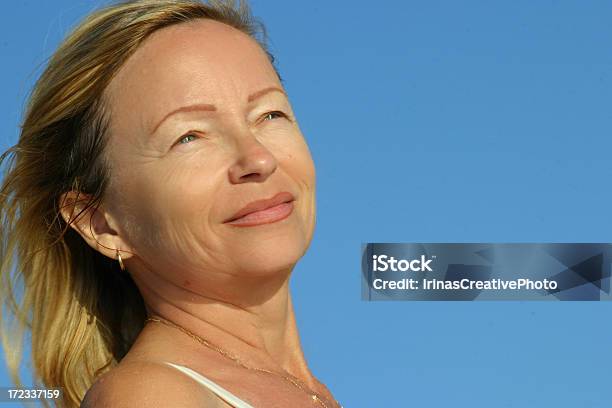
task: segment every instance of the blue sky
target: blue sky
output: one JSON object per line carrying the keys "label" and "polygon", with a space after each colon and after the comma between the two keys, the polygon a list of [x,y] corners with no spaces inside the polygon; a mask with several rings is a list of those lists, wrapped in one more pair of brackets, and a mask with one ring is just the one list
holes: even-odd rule
{"label": "blue sky", "polygon": [[[317,170],[317,226],[311,247],[294,271],[291,287],[304,350],[312,370],[346,407],[606,407],[610,406],[612,324],[611,302],[365,302],[360,300],[360,246],[362,242],[612,242],[612,160],[612,2],[602,1],[471,1],[276,1],[252,0],[252,8],[268,27],[273,51],[302,130],[310,146]],[[22,106],[42,64],[64,35],[81,17],[104,1],[23,1],[4,6],[7,17],[0,29],[1,132],[0,143],[2,150],[16,142]],[[0,386],[9,384],[5,370],[0,367]]]}

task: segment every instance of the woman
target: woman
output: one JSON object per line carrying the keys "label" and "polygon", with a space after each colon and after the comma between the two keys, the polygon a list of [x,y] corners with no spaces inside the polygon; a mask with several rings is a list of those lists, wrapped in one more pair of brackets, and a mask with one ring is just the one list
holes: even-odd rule
{"label": "woman", "polygon": [[[185,0],[123,2],[90,14],[66,39],[53,56],[34,89],[26,111],[19,142],[1,158],[13,156],[2,185],[2,267],[4,299],[11,299],[15,291],[12,268],[25,285],[22,304],[9,303],[18,326],[3,330],[4,335],[20,333],[31,323],[33,360],[36,373],[46,387],[63,387],[62,407],[339,407],[331,393],[308,369],[300,344],[288,283],[292,269],[308,248],[315,224],[315,174],[313,162],[265,43],[265,31],[242,2],[239,7],[219,1],[209,4]],[[17,383],[18,352],[8,349],[9,364]]]}

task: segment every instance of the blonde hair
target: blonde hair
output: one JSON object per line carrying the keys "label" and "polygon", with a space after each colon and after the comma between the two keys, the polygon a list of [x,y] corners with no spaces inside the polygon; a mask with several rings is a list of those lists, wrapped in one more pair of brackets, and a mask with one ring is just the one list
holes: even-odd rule
{"label": "blonde hair", "polygon": [[[99,375],[109,370],[124,357],[142,328],[146,314],[143,299],[129,274],[121,272],[117,262],[92,249],[70,225],[89,207],[98,208],[109,180],[110,166],[104,155],[109,119],[102,94],[112,78],[126,60],[151,33],[164,27],[200,18],[213,19],[238,29],[252,37],[267,54],[278,75],[272,54],[268,51],[266,30],[262,23],[253,17],[246,2],[212,0],[205,4],[196,0],[140,0],[109,5],[90,14],[67,36],[52,56],[29,96],[18,142],[0,156],[0,165],[7,164],[0,190],[0,332],[11,379],[20,388],[19,366],[23,357],[21,348],[26,330],[31,330],[31,351],[33,375],[36,385],[62,388],[63,398],[56,403],[61,407],[78,407],[88,389]],[[60,214],[60,196],[69,191],[84,193],[89,197],[86,206],[76,214],[73,206],[67,223]],[[12,321],[2,319],[6,314]]]}

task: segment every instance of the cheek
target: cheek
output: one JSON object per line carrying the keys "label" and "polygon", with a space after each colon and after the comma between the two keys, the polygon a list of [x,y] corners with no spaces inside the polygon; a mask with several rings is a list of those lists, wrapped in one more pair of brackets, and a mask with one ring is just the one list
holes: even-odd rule
{"label": "cheek", "polygon": [[310,153],[308,146],[303,138],[297,138],[296,143],[286,144],[284,147],[281,154],[277,155],[280,165],[289,177],[296,185],[299,189],[300,198],[299,203],[300,221],[302,232],[306,237],[307,243],[311,240],[316,220],[316,199],[315,195],[316,185],[316,174],[314,162]]}
{"label": "cheek", "polygon": [[312,195],[311,199],[314,201],[316,178],[316,172],[313,160],[309,150],[305,144],[301,148],[295,151],[290,160],[290,164],[295,178],[305,185],[306,192]]}
{"label": "cheek", "polygon": [[310,187],[314,187],[315,179],[315,172],[314,163],[309,149],[304,138],[299,131],[291,134],[286,134],[284,138],[275,140],[276,143],[271,144],[270,148],[279,162],[286,171],[299,181],[306,184]]}
{"label": "cheek", "polygon": [[143,176],[135,178],[130,188],[128,211],[125,218],[129,221],[133,236],[133,243],[136,248],[140,247],[142,253],[153,253],[163,247],[165,252],[191,252],[206,233],[210,221],[212,202],[214,195],[214,186],[210,174],[203,174],[195,165],[190,168],[183,167],[181,171],[172,171],[164,174],[158,173],[147,173]]}

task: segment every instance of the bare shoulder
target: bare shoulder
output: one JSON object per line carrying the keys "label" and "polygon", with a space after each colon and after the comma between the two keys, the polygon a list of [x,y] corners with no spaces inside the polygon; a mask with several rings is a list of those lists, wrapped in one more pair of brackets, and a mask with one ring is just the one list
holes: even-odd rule
{"label": "bare shoulder", "polygon": [[151,408],[177,406],[188,408],[224,408],[229,406],[210,390],[169,366],[154,362],[138,361],[121,364],[101,376],[87,392],[81,404],[80,408],[134,408],[147,407]]}

